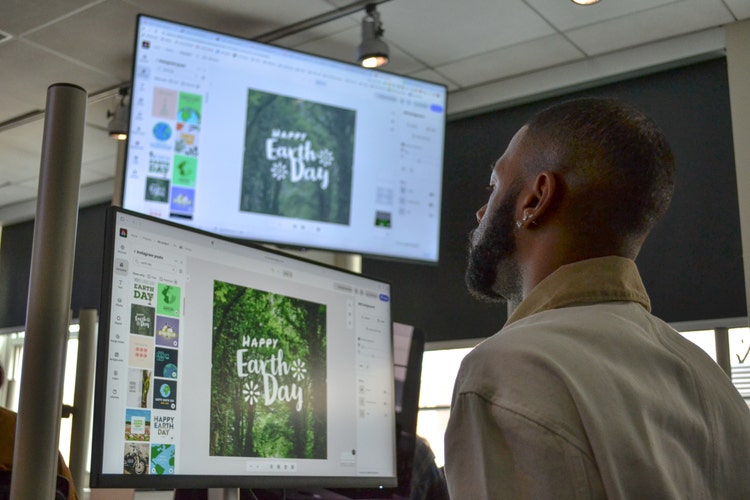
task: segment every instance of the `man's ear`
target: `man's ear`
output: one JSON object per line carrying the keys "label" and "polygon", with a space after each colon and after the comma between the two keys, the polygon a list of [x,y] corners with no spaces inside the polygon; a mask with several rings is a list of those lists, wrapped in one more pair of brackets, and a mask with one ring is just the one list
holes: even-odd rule
{"label": "man's ear", "polygon": [[522,222],[525,226],[538,224],[550,208],[557,194],[558,184],[558,180],[555,174],[549,171],[542,171],[535,177],[528,190],[524,190],[521,194],[521,198]]}

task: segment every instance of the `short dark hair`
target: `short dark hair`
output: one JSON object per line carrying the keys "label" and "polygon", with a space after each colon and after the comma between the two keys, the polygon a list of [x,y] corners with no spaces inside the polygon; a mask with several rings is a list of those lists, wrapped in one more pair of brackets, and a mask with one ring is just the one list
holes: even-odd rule
{"label": "short dark hair", "polygon": [[599,226],[597,230],[622,236],[641,237],[646,235],[667,210],[674,190],[675,163],[672,151],[664,135],[655,122],[640,111],[616,99],[608,98],[581,98],[563,102],[549,107],[536,114],[527,123],[527,132],[532,148],[530,170],[555,169],[572,172],[592,189],[578,207],[584,220]]}

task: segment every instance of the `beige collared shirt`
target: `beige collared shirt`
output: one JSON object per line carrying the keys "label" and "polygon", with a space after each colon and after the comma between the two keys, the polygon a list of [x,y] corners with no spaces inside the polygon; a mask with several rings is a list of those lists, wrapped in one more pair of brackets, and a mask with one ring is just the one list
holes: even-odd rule
{"label": "beige collared shirt", "polygon": [[725,374],[704,352],[683,338],[663,322],[649,313],[650,303],[634,262],[620,257],[605,257],[563,266],[539,284],[512,314],[502,331],[482,343],[465,358],[456,381],[451,415],[445,438],[446,472],[452,499],[513,498],[546,499],[611,498],[619,499],[750,498],[750,411]]}

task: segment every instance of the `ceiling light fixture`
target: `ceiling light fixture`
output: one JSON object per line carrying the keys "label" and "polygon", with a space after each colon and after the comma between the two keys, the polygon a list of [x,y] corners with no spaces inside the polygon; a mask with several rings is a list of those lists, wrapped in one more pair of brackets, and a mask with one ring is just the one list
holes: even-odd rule
{"label": "ceiling light fixture", "polygon": [[586,6],[588,5],[592,5],[600,2],[600,0],[572,0],[572,2],[578,5]]}
{"label": "ceiling light fixture", "polygon": [[376,9],[376,4],[368,4],[366,7],[366,14],[362,21],[362,41],[357,50],[357,58],[360,64],[366,68],[375,68],[383,66],[389,62],[389,47],[381,38],[384,32],[379,14]]}
{"label": "ceiling light fixture", "polygon": [[107,117],[111,119],[108,124],[108,132],[111,138],[122,141],[126,140],[128,136],[129,120],[129,112],[128,91],[127,87],[121,87],[119,90],[119,102],[114,112],[107,111]]}

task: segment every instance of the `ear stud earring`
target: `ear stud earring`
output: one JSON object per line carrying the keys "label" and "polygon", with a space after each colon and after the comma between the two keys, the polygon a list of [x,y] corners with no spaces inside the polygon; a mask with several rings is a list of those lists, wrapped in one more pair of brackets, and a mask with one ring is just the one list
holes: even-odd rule
{"label": "ear stud earring", "polygon": [[524,223],[530,221],[531,221],[531,224],[537,224],[533,220],[533,215],[528,213],[526,213],[521,220],[516,221],[515,224],[518,230],[522,228]]}

